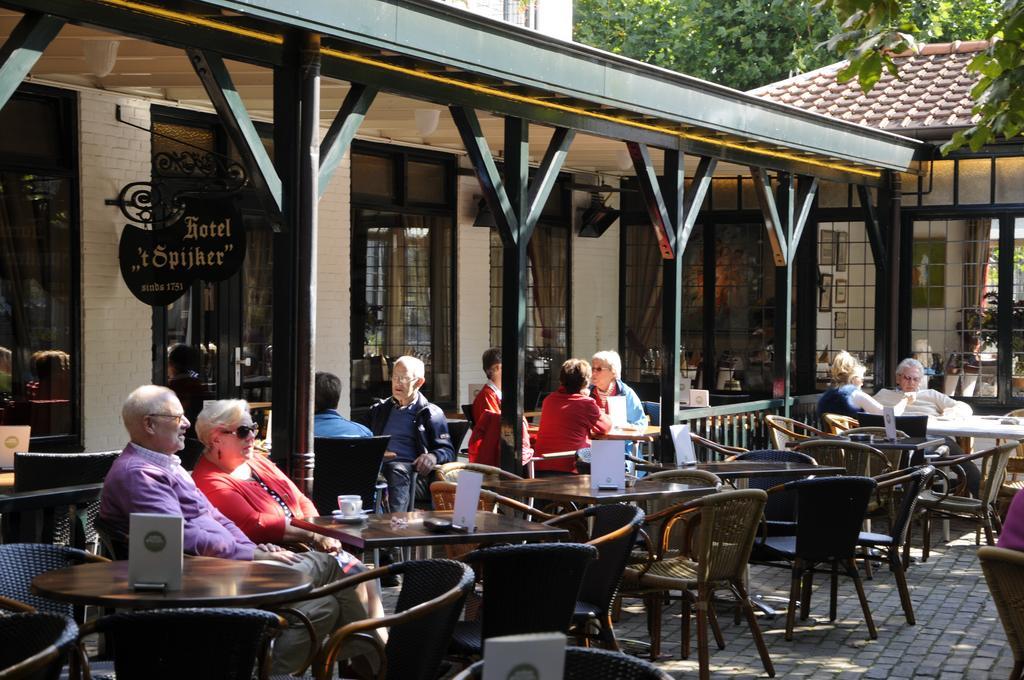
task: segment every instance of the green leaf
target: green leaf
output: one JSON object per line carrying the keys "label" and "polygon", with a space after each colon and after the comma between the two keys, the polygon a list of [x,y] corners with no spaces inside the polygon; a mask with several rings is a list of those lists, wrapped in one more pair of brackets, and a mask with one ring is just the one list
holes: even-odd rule
{"label": "green leaf", "polygon": [[862,91],[866,93],[870,91],[881,77],[882,58],[880,53],[876,51],[871,53],[863,60],[858,72],[858,80]]}

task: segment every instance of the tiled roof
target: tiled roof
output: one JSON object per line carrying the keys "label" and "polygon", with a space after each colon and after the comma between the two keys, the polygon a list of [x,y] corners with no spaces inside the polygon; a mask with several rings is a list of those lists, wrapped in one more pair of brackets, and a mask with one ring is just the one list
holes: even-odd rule
{"label": "tiled roof", "polygon": [[972,125],[970,91],[980,76],[965,69],[975,55],[989,46],[987,40],[949,43],[923,45],[919,54],[904,53],[894,57],[900,74],[898,79],[883,70],[883,77],[869,93],[864,94],[855,79],[843,84],[836,83],[836,73],[848,63],[841,62],[751,91],[754,95],[840,119],[909,136],[949,136],[954,129]]}

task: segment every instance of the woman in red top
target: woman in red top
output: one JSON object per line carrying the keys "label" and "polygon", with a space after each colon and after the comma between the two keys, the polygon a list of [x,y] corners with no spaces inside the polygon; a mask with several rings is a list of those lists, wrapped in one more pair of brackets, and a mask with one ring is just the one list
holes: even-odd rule
{"label": "woman in red top", "polygon": [[[585,449],[591,446],[590,434],[605,434],[612,429],[611,419],[588,394],[591,377],[591,367],[587,361],[580,359],[570,359],[562,365],[560,376],[560,388],[545,399],[542,405],[541,422],[535,447],[536,455]],[[536,460],[535,469],[538,474],[576,474],[575,457],[565,457],[546,461]]]}
{"label": "woman in red top", "polygon": [[[310,544],[320,551],[334,554],[343,572],[350,574],[365,570],[364,565],[352,555],[344,551],[336,539],[293,526],[290,519],[320,515],[314,505],[277,466],[254,451],[255,434],[259,428],[253,424],[247,401],[241,400],[221,400],[207,404],[197,418],[196,433],[206,447],[192,474],[193,480],[209,501],[255,543],[272,545],[302,543]],[[355,587],[357,595],[371,617],[383,616],[383,609],[377,587],[365,583]]]}

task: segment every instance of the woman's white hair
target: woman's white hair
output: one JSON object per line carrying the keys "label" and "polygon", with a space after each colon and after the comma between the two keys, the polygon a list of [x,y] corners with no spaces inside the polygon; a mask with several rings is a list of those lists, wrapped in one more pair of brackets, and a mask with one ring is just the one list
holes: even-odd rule
{"label": "woman's white hair", "polygon": [[240,423],[244,414],[249,411],[249,405],[247,401],[239,399],[227,399],[207,403],[197,418],[195,428],[197,436],[207,449],[211,446],[213,432],[219,428],[234,430]]}
{"label": "woman's white hair", "polygon": [[600,361],[606,364],[610,367],[612,374],[615,379],[619,379],[621,375],[621,370],[622,366],[621,359],[617,352],[609,350],[596,352],[592,358],[591,365],[596,361]]}

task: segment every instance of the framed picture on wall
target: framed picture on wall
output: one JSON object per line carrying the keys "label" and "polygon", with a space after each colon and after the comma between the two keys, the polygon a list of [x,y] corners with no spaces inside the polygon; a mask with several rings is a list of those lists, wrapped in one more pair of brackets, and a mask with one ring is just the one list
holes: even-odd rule
{"label": "framed picture on wall", "polygon": [[824,266],[833,266],[835,263],[835,232],[831,230],[821,230],[819,233],[819,265]]}
{"label": "framed picture on wall", "polygon": [[847,232],[843,231],[835,231],[835,268],[837,272],[845,272],[849,259],[849,236]]}
{"label": "framed picture on wall", "polygon": [[847,279],[836,277],[834,284],[834,303],[837,305],[845,305],[847,301]]}
{"label": "framed picture on wall", "polygon": [[832,308],[832,285],[833,279],[832,275],[826,274],[820,276],[819,295],[819,305],[818,310],[821,312],[829,312]]}
{"label": "framed picture on wall", "polygon": [[834,319],[834,326],[833,337],[837,339],[842,339],[846,337],[848,322],[848,317],[847,312],[835,312]]}
{"label": "framed picture on wall", "polygon": [[941,308],[945,306],[945,281],[946,241],[942,239],[921,239],[913,241],[912,256],[912,267],[911,300],[913,308]]}

